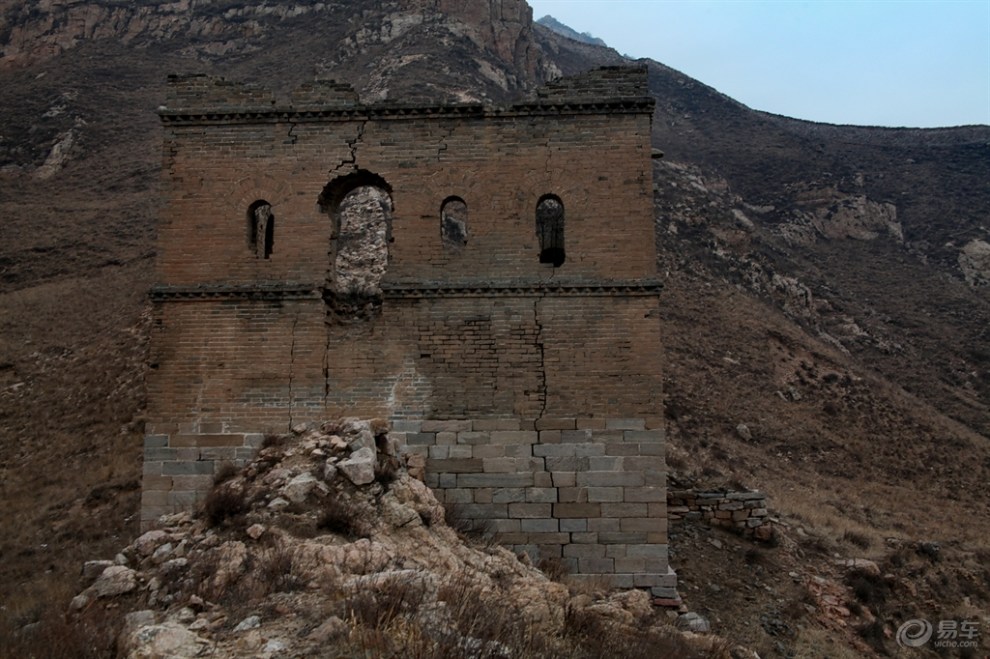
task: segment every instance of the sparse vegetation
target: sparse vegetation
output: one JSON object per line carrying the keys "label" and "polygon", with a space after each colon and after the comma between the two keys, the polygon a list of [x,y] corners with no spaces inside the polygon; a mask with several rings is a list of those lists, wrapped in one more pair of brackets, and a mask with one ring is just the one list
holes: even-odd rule
{"label": "sparse vegetation", "polygon": [[317,529],[352,539],[366,537],[370,534],[366,523],[362,518],[362,511],[346,494],[338,493],[339,494],[327,497],[320,511],[317,523]]}
{"label": "sparse vegetation", "polygon": [[570,570],[565,562],[561,559],[557,557],[547,557],[540,560],[537,567],[552,581],[561,582],[570,574]]}
{"label": "sparse vegetation", "polygon": [[487,520],[472,519],[465,514],[463,506],[457,503],[446,503],[444,507],[446,524],[456,532],[462,539],[473,544],[490,545],[496,542],[496,535]]}
{"label": "sparse vegetation", "polygon": [[861,549],[869,549],[872,545],[872,539],[864,533],[847,529],[842,536],[842,540],[843,540]]}
{"label": "sparse vegetation", "polygon": [[225,523],[233,522],[242,516],[248,508],[244,492],[238,488],[229,486],[225,483],[216,486],[207,494],[202,505],[202,513],[212,526],[219,526]]}
{"label": "sparse vegetation", "polygon": [[879,574],[867,570],[853,569],[847,576],[847,581],[858,601],[879,611],[887,600],[890,593],[889,587],[885,581]]}
{"label": "sparse vegetation", "polygon": [[231,462],[222,462],[216,469],[213,480],[214,486],[221,485],[235,476],[236,476],[239,470],[235,464]]}

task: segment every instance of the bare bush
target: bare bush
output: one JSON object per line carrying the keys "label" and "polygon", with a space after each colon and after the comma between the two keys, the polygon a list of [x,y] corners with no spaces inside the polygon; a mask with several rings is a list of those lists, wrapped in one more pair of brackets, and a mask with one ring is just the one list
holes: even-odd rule
{"label": "bare bush", "polygon": [[215,487],[207,494],[202,506],[202,514],[214,527],[219,526],[231,520],[237,519],[245,513],[249,508],[243,492],[237,488],[231,487],[226,483]]}

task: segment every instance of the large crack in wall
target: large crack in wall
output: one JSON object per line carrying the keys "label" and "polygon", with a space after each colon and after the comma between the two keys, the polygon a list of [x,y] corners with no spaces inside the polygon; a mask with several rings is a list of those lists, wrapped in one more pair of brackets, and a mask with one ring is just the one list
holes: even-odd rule
{"label": "large crack in wall", "polygon": [[294,377],[296,342],[296,332],[299,319],[299,312],[297,311],[293,316],[290,332],[290,345],[288,375],[288,418],[290,431],[293,426],[293,415],[295,404]]}
{"label": "large crack in wall", "polygon": [[539,366],[538,370],[540,381],[539,393],[540,399],[540,406],[539,419],[546,415],[548,397],[547,390],[547,375],[545,354],[544,331],[540,318],[541,314],[540,306],[544,299],[542,295],[534,300],[534,324],[537,330],[535,345],[539,352]]}
{"label": "large crack in wall", "polygon": [[356,130],[356,134],[353,140],[347,141],[349,156],[344,158],[335,166],[330,170],[328,176],[331,181],[339,175],[349,173],[357,168],[357,150],[362,141],[368,120],[364,119],[357,122]]}

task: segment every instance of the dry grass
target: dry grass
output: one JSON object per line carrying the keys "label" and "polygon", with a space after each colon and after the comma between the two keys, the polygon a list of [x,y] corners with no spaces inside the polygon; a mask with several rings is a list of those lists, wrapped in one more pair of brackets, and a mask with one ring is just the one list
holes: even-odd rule
{"label": "dry grass", "polygon": [[204,499],[202,504],[201,513],[209,522],[212,526],[217,527],[226,524],[236,524],[250,508],[242,490],[227,483],[223,482],[221,484],[213,487]]}
{"label": "dry grass", "polygon": [[361,538],[370,537],[371,531],[366,517],[368,512],[361,507],[345,492],[339,489],[325,498],[315,527],[320,531],[336,534],[351,540]]}
{"label": "dry grass", "polygon": [[537,566],[551,581],[562,582],[571,572],[567,564],[561,559],[557,557],[547,557],[540,560]]}
{"label": "dry grass", "polygon": [[723,642],[704,639],[690,642],[676,632],[659,628],[642,629],[624,628],[605,621],[595,613],[582,610],[567,612],[564,627],[557,633],[549,634],[522,618],[515,607],[505,605],[499,594],[482,589],[463,576],[442,583],[437,595],[437,621],[431,624],[422,624],[420,618],[411,616],[422,604],[423,594],[414,583],[389,582],[348,597],[339,604],[353,627],[346,642],[338,651],[366,656],[399,656],[423,659],[459,659],[466,656],[487,659],[502,657],[528,657],[550,659],[581,659],[678,657],[686,659],[729,658],[729,645]]}
{"label": "dry grass", "polygon": [[462,540],[474,546],[488,547],[497,543],[497,537],[490,524],[487,520],[472,519],[465,514],[463,505],[456,503],[444,503],[444,518],[447,525],[456,532]]}
{"label": "dry grass", "polygon": [[847,510],[856,510],[857,505],[853,497],[841,508],[816,501],[811,492],[774,502],[787,517],[803,526],[810,536],[806,543],[828,553],[839,551],[844,555],[854,555],[871,558],[882,558],[887,538],[903,538],[903,531],[888,527],[871,526],[855,519]]}
{"label": "dry grass", "polygon": [[61,609],[49,609],[34,623],[14,629],[6,626],[0,628],[0,656],[21,659],[105,659],[116,655],[116,639],[121,627],[119,612],[102,606],[95,606],[77,615],[69,615]]}

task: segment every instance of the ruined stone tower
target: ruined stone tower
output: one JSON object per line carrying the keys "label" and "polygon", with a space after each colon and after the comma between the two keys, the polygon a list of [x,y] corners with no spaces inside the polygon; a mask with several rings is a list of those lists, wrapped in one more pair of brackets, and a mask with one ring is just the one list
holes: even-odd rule
{"label": "ruined stone tower", "polygon": [[668,566],[656,251],[652,212],[651,115],[644,68],[607,68],[553,83],[525,102],[508,106],[363,103],[347,85],[314,82],[279,104],[268,91],[202,76],[170,79],[167,106],[161,109],[167,201],[161,218],[152,346],[142,519],[146,526],[162,513],[189,507],[208,489],[218,462],[247,460],[268,431],[283,431],[298,423],[343,416],[385,417],[407,452],[427,456],[428,481],[443,501],[460,504],[463,516],[489,522],[503,542],[536,557],[559,557],[579,574],[609,575],[617,586],[649,587],[662,597],[674,594],[675,578]]}

